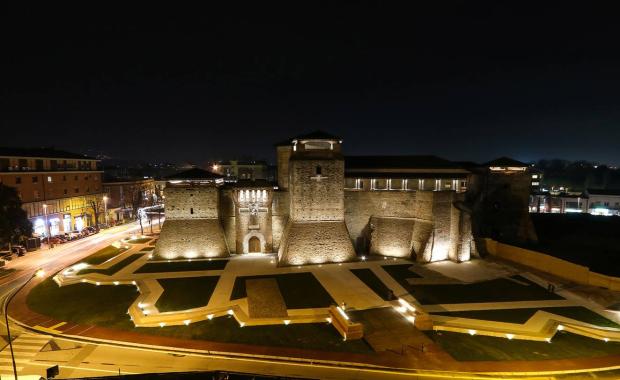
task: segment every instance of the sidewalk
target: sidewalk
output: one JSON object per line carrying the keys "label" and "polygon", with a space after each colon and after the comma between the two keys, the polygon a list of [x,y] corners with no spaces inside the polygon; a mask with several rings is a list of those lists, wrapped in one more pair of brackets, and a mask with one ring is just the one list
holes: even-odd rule
{"label": "sidewalk", "polygon": [[11,318],[20,323],[46,334],[63,334],[86,339],[99,339],[137,346],[149,345],[184,350],[197,350],[212,354],[238,356],[248,355],[263,356],[270,360],[325,361],[327,365],[370,366],[388,367],[394,369],[486,373],[503,373],[563,371],[561,372],[602,368],[618,367],[620,363],[620,356],[609,356],[594,358],[584,358],[557,360],[531,361],[490,361],[460,362],[453,359],[446,352],[431,348],[426,352],[408,349],[402,355],[389,351],[371,354],[361,354],[317,351],[292,348],[214,342],[195,340],[188,340],[144,334],[95,326],[88,326],[66,323],[36,313],[27,308],[26,295],[39,281],[32,281],[23,291],[16,295],[11,306]]}

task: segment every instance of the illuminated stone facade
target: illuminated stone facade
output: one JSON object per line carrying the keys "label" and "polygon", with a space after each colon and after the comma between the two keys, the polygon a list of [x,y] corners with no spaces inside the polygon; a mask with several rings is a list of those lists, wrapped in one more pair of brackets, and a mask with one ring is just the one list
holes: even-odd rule
{"label": "illuminated stone facade", "polygon": [[165,190],[166,208],[166,218],[154,252],[155,257],[166,259],[187,258],[220,257],[228,256],[229,252],[224,233],[219,217],[219,189],[213,184],[185,185],[177,186],[167,186]]}
{"label": "illuminated stone facade", "polygon": [[[410,159],[399,159],[383,167],[365,169],[366,160],[358,160],[349,172],[346,159],[341,155],[341,139],[322,133],[315,133],[288,140],[277,148],[278,166],[278,184],[261,181],[241,181],[231,184],[184,181],[166,189],[166,220],[155,254],[168,258],[180,257],[223,256],[230,254],[277,253],[279,265],[298,265],[350,261],[358,255],[371,254],[395,257],[410,257],[422,262],[445,260],[466,261],[474,254],[469,211],[463,204],[469,172],[438,158]],[[395,165],[406,166],[396,170]]]}

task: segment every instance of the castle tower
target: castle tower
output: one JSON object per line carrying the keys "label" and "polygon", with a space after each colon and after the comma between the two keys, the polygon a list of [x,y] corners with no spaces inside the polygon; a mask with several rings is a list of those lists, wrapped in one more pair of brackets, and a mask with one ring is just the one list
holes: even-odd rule
{"label": "castle tower", "polygon": [[[289,221],[283,235],[278,255],[280,265],[297,265],[330,262],[340,262],[354,259],[355,253],[344,220],[344,161],[341,151],[342,139],[322,132],[316,132],[294,138],[290,142],[291,152],[287,167],[288,171],[288,185],[290,209]],[[281,162],[278,167],[283,167]]]}
{"label": "castle tower", "polygon": [[184,259],[219,257],[229,256],[229,250],[219,218],[219,186],[222,182],[221,176],[198,168],[194,168],[168,177],[165,191],[166,209],[166,217],[154,253],[155,257],[159,259]]}

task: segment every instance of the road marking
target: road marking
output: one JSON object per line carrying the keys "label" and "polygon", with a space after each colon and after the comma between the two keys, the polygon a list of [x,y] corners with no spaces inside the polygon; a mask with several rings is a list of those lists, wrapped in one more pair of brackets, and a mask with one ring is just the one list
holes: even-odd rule
{"label": "road marking", "polygon": [[21,366],[17,367],[17,372],[22,371],[25,366],[33,364],[30,362],[51,339],[51,336],[28,334],[30,333],[23,333],[12,342],[14,353],[12,357],[8,343],[0,353],[0,374],[5,374],[9,375],[13,373],[13,366],[12,368],[13,357],[15,357],[15,363],[21,364]]}
{"label": "road marking", "polygon": [[44,331],[48,333],[55,334],[60,334],[63,332],[62,331],[54,329],[54,327],[58,327],[63,325],[67,323],[66,322],[62,322],[62,323],[55,325],[51,327],[44,327],[39,325],[35,325],[33,328],[35,329]]}
{"label": "road marking", "polygon": [[50,326],[49,329],[53,330],[66,324],[68,322],[61,322],[53,326]]}

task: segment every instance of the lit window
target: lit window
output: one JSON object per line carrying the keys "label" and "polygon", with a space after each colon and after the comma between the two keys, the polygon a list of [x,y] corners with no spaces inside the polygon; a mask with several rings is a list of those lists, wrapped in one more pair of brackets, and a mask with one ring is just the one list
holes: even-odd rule
{"label": "lit window", "polygon": [[50,183],[52,182],[52,177],[50,176],[47,177],[47,182]]}

